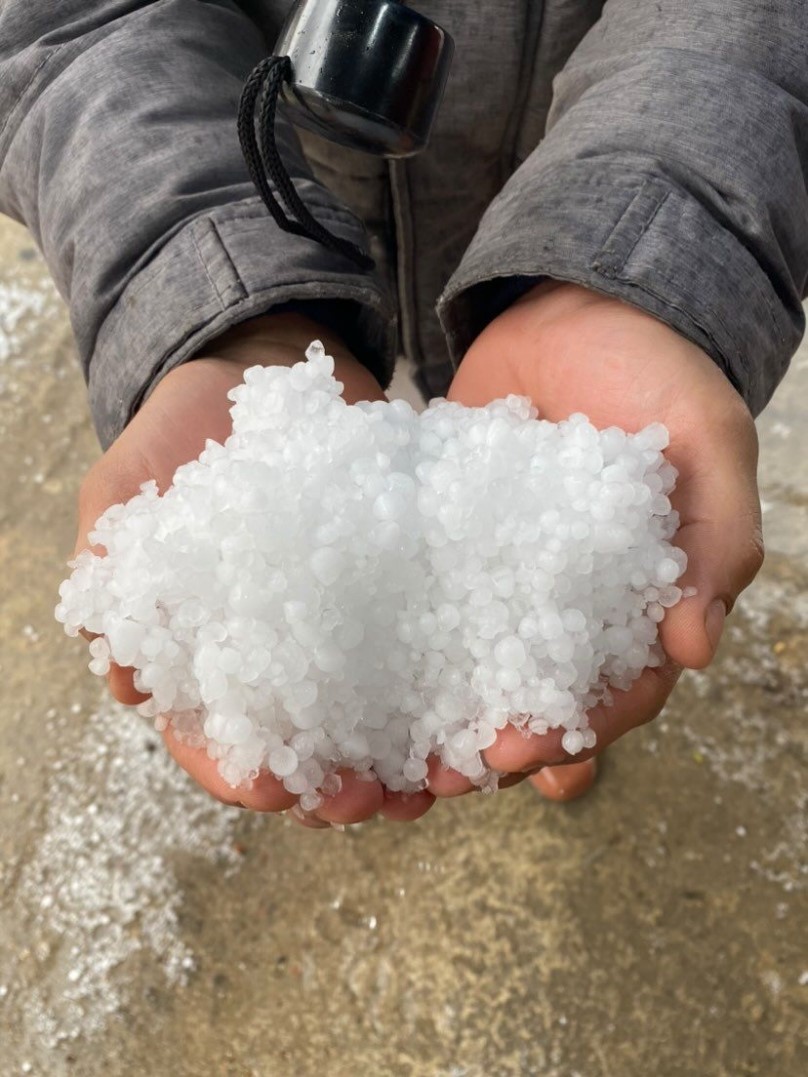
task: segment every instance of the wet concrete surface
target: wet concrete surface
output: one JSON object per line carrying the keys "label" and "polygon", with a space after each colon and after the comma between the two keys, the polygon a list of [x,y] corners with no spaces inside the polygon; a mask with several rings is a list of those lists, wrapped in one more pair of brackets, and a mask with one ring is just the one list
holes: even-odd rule
{"label": "wet concrete surface", "polygon": [[803,348],[786,383],[761,422],[763,496],[769,557],[761,577],[732,616],[719,659],[709,672],[685,678],[661,720],[625,739],[609,753],[598,788],[584,801],[564,807],[543,803],[527,788],[442,804],[414,826],[373,822],[341,833],[302,831],[283,818],[256,817],[211,803],[174,769],[143,720],[109,702],[86,670],[83,644],[66,639],[51,618],[55,595],[74,536],[74,502],[81,474],[97,453],[65,314],[26,233],[0,219],[0,437],[4,451],[0,512],[0,1074],[93,1077],[236,1077],[392,1075],[404,1077],[720,1077],[799,1077],[808,1072],[808,921],[806,707],[808,696],[808,348]]}

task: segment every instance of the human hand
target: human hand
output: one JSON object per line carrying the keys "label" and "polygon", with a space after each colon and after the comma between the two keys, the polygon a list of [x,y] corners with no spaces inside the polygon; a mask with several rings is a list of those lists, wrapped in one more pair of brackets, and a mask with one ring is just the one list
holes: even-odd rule
{"label": "human hand", "polygon": [[[246,322],[208,345],[196,359],[174,369],[163,378],[117,440],[89,471],[81,487],[76,555],[90,544],[87,537],[98,518],[111,505],[126,501],[139,492],[141,484],[153,478],[162,493],[170,484],[177,467],[199,456],[208,438],[222,443],[231,432],[229,391],[242,382],[245,369],[256,364],[292,366],[299,361],[312,339],[321,338],[335,361],[335,375],[344,385],[343,397],[349,402],[383,399],[384,393],[370,373],[350,355],[340,341],[303,316],[289,314],[269,315]],[[435,799],[427,791],[407,797],[385,791],[379,782],[363,782],[350,772],[342,773],[342,790],[328,799],[315,815],[296,814],[297,821],[313,827],[361,821],[378,812],[392,819],[414,819],[426,812]],[[263,773],[249,786],[233,790],[219,775],[216,764],[203,749],[190,747],[175,738],[169,725],[164,734],[165,745],[178,764],[217,800],[264,812],[282,811],[294,806],[298,798],[288,792],[271,773]],[[111,693],[123,704],[135,704],[149,698],[134,690],[132,670],[113,666],[108,677]]]}
{"label": "human hand", "polygon": [[[597,707],[589,716],[598,738],[596,748],[573,757],[577,766],[625,733],[659,715],[683,667],[699,669],[709,664],[718,645],[727,611],[760,569],[763,556],[759,500],[756,481],[757,439],[752,417],[725,375],[703,351],[654,318],[622,302],[570,284],[545,281],[491,323],[469,349],[453,381],[448,398],[469,406],[481,406],[512,393],[530,397],[542,417],[555,422],[581,411],[600,429],[614,424],[634,433],[651,422],[665,423],[672,439],[666,455],[680,472],[672,505],[680,512],[681,525],[675,541],[688,555],[688,570],[678,585],[696,587],[697,594],[668,611],[660,627],[660,640],[668,660],[661,668],[647,669],[628,692],[613,691],[614,705]],[[488,764],[506,774],[505,785],[536,771],[536,786],[552,797],[565,784],[568,758],[561,747],[562,730],[529,737],[509,726],[485,754]],[[441,797],[470,791],[469,780],[432,762],[430,789]],[[577,780],[587,781],[579,766]]]}

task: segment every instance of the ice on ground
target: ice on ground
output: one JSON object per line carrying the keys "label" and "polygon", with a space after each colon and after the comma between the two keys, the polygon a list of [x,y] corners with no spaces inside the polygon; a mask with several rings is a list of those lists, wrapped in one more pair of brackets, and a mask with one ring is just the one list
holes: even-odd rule
{"label": "ice on ground", "polygon": [[55,763],[49,785],[44,833],[27,858],[20,877],[19,897],[37,967],[36,981],[30,984],[30,969],[12,963],[2,972],[7,1019],[19,1020],[29,1040],[47,1048],[99,1032],[128,1004],[131,975],[129,963],[141,955],[161,970],[168,985],[183,984],[196,962],[180,926],[182,887],[173,867],[178,853],[216,864],[227,875],[241,866],[234,839],[237,812],[218,805],[192,783],[158,747],[158,739],[146,723],[116,704],[109,709],[90,716],[79,744]]}

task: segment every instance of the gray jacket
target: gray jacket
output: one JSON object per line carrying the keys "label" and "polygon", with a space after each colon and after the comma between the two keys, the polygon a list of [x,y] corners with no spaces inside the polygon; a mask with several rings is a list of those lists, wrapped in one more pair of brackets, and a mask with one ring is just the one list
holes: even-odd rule
{"label": "gray jacket", "polygon": [[280,232],[250,185],[236,139],[235,114],[241,87],[251,68],[270,50],[290,0],[5,0],[0,6],[0,209],[29,226],[69,307],[101,441],[108,445],[161,376],[236,322],[287,303],[316,303],[319,314],[338,323],[356,353],[386,384],[399,346],[417,362],[422,386],[431,394],[445,391],[453,368],[480,329],[530,283],[544,276],[576,281],[644,308],[708,351],[757,413],[769,399],[801,337],[808,261],[808,16],[804,0],[421,0],[413,5],[449,29],[456,41],[455,65],[430,149],[417,159],[390,164],[305,137],[303,147],[285,119],[278,138],[301,195],[331,230],[371,249],[380,269],[370,274],[307,239]]}

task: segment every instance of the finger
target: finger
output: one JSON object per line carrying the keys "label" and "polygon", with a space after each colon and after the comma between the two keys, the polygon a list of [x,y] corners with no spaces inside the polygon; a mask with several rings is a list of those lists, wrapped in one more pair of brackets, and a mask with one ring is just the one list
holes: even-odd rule
{"label": "finger", "polygon": [[329,830],[332,829],[332,824],[318,818],[315,814],[304,812],[298,803],[289,811],[289,817],[298,825],[304,828],[311,829]]}
{"label": "finger", "polygon": [[[139,493],[141,485],[152,477],[148,461],[139,452],[131,451],[127,454],[114,447],[89,470],[79,489],[77,534],[73,557],[88,548],[101,557],[106,553],[102,545],[90,545],[89,534],[95,529],[98,519],[112,505],[124,502]],[[126,431],[120,440],[127,438]]]}
{"label": "finger", "polygon": [[213,797],[228,805],[238,805],[259,812],[277,812],[287,810],[297,802],[297,797],[286,790],[281,782],[269,772],[262,772],[249,784],[234,788],[225,781],[219,773],[217,761],[209,757],[205,749],[193,747],[177,739],[169,726],[163,733],[164,742],[171,756],[186,773]]}
{"label": "finger", "polygon": [[521,783],[527,779],[530,775],[521,773],[511,773],[502,775],[498,778],[497,789],[500,790],[510,788]]}
{"label": "finger", "polygon": [[554,729],[543,735],[526,735],[524,731],[509,725],[499,733],[497,740],[484,754],[488,765],[499,771],[511,773],[525,773],[540,766],[555,766],[587,760],[630,730],[655,718],[663,707],[681,671],[674,663],[669,662],[659,668],[647,669],[628,691],[612,690],[613,702],[609,707],[603,703],[588,713],[589,724],[597,736],[596,747],[572,757],[563,750],[562,742],[565,729]]}
{"label": "finger", "polygon": [[[123,704],[131,706],[144,702],[150,698],[150,694],[140,692],[134,686],[134,679],[135,669],[131,667],[122,667],[111,661],[107,678],[107,682],[110,692],[117,701]],[[89,643],[99,637],[99,633],[91,633],[81,627],[79,634]]]}
{"label": "finger", "polygon": [[388,820],[398,822],[408,822],[413,821],[421,817],[429,811],[435,802],[435,796],[427,790],[423,790],[410,794],[384,790],[384,803],[380,809],[380,814]]}
{"label": "finger", "polygon": [[528,733],[523,729],[508,725],[500,731],[494,744],[484,752],[486,762],[494,769],[507,774],[526,774],[541,767],[561,764],[567,760],[567,755],[561,746],[561,739],[565,730],[552,730],[541,736]]}
{"label": "finger", "polygon": [[349,824],[366,821],[382,809],[384,802],[384,793],[381,783],[377,780],[364,782],[354,771],[343,771],[339,773],[343,783],[339,793],[325,799],[321,807],[317,809],[316,816],[327,823]]}
{"label": "finger", "polygon": [[108,677],[108,685],[111,693],[116,700],[126,705],[136,705],[145,701],[150,698],[149,694],[138,691],[134,686],[133,679],[135,670],[131,667],[121,667],[111,662]]}
{"label": "finger", "polygon": [[597,774],[597,763],[595,757],[583,762],[578,762],[559,766],[543,768],[528,778],[531,785],[544,797],[553,801],[564,802],[575,799],[585,794],[594,784]]}
{"label": "finger", "polygon": [[[475,785],[469,778],[452,769],[447,767],[437,758],[429,759],[428,786],[429,790],[437,797],[441,799],[449,799],[465,795],[479,790],[479,786]],[[497,789],[506,789],[525,780],[526,774],[516,773],[499,775]]]}
{"label": "finger", "polygon": [[428,761],[427,787],[431,793],[440,798],[452,798],[466,794],[472,791],[475,787],[469,778],[446,766],[436,757],[431,757]]}
{"label": "finger", "polygon": [[719,643],[725,618],[739,595],[758,573],[763,561],[760,503],[755,480],[757,444],[753,433],[734,438],[732,456],[706,451],[696,463],[678,461],[672,445],[671,457],[680,470],[677,491],[672,500],[681,517],[681,526],[673,542],[687,553],[688,567],[678,586],[696,588],[695,596],[681,601],[667,613],[660,627],[660,639],[666,654],[684,667],[701,669],[712,660]]}

